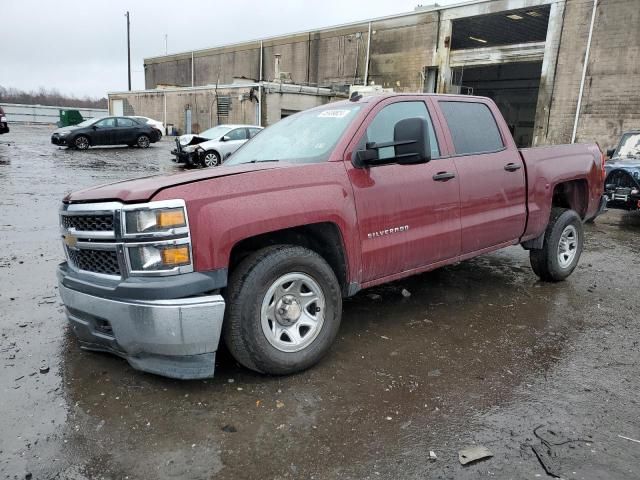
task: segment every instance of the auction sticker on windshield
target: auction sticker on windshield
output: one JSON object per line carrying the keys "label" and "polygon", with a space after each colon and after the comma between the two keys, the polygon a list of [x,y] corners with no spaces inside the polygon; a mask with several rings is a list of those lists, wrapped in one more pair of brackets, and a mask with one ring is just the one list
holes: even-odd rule
{"label": "auction sticker on windshield", "polygon": [[343,118],[348,115],[351,111],[352,110],[342,110],[335,109],[331,110],[325,110],[321,112],[318,116],[318,118]]}

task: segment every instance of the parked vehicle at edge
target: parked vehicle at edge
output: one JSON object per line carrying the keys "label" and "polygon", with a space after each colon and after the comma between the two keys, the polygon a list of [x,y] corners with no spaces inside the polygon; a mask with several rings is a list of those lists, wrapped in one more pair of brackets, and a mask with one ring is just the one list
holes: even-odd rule
{"label": "parked vehicle at edge", "polygon": [[248,142],[219,168],[140,179],[87,189],[65,196],[60,214],[67,260],[58,267],[59,289],[75,334],[84,349],[112,352],[125,358],[134,368],[176,378],[211,378],[219,342],[222,338],[237,361],[248,368],[268,374],[289,374],[313,366],[326,354],[338,332],[342,314],[342,299],[361,290],[519,243],[529,251],[533,271],[544,281],[562,281],[575,270],[583,248],[583,222],[595,217],[603,207],[603,155],[596,145],[570,145],[518,150],[496,105],[489,99],[471,96],[394,94],[353,99],[308,110],[283,119]]}
{"label": "parked vehicle at edge", "polygon": [[160,133],[160,137],[165,134],[165,128],[164,123],[147,117],[137,116],[130,116],[127,118],[131,118],[140,122],[145,123],[152,126],[157,129]]}
{"label": "parked vehicle at edge", "polygon": [[188,134],[176,138],[176,148],[172,152],[175,156],[174,162],[183,163],[192,166],[213,167],[219,165],[244,144],[247,140],[252,138],[264,128],[253,125],[219,125],[196,135]]}
{"label": "parked vehicle at edge", "polygon": [[9,133],[10,129],[8,123],[5,113],[2,107],[0,105],[0,134]]}
{"label": "parked vehicle at edge", "polygon": [[156,143],[160,139],[159,131],[152,126],[127,117],[104,117],[90,119],[73,126],[63,127],[54,131],[51,138],[52,144],[85,150],[91,146],[120,145],[137,146],[143,148],[149,147],[151,143]]}
{"label": "parked vehicle at edge", "polygon": [[607,151],[608,160],[605,165],[607,176],[605,182],[605,191],[608,201],[607,206],[610,208],[628,210],[640,210],[640,130],[624,132],[617,147]]}

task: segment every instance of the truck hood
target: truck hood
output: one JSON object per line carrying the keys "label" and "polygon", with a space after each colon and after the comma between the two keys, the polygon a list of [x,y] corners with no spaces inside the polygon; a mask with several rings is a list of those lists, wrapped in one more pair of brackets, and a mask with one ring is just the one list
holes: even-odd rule
{"label": "truck hood", "polygon": [[267,164],[247,164],[232,166],[221,166],[214,169],[201,170],[165,175],[157,175],[96,186],[70,193],[62,200],[66,203],[82,203],[104,201],[120,201],[124,203],[133,203],[149,201],[153,196],[162,190],[171,187],[210,179],[242,174],[255,171],[279,168],[283,166],[275,163]]}

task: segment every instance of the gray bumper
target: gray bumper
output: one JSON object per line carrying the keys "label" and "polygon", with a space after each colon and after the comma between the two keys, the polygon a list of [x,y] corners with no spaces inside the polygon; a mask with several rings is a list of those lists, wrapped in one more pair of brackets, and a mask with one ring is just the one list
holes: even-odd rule
{"label": "gray bumper", "polygon": [[140,301],[124,299],[118,300],[95,296],[65,287],[60,277],[59,289],[69,320],[82,348],[110,352],[123,357],[136,369],[173,378],[186,379],[208,378],[214,375],[215,355],[220,337],[225,306],[224,298],[219,295],[198,296],[173,300],[152,300]]}

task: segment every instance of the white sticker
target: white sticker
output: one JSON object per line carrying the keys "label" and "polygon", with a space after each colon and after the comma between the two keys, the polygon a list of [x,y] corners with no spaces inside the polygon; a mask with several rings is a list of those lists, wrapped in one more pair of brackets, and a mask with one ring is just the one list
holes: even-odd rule
{"label": "white sticker", "polygon": [[343,118],[349,114],[351,110],[341,110],[335,109],[333,110],[325,110],[321,112],[318,116],[318,118]]}

